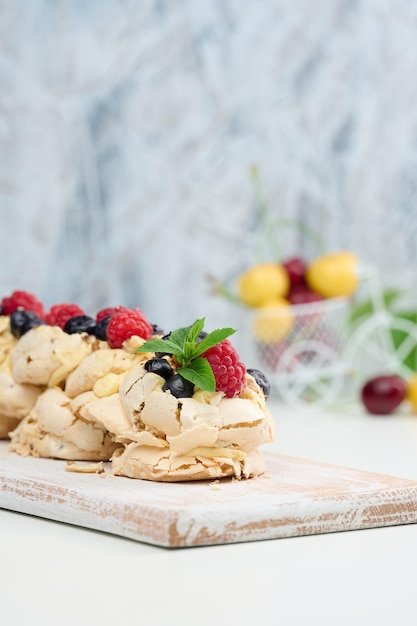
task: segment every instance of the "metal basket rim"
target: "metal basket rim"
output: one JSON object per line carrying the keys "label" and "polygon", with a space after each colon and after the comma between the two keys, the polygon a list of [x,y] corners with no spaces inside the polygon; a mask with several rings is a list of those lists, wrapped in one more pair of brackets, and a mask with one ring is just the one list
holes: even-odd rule
{"label": "metal basket rim", "polygon": [[290,314],[297,318],[298,315],[303,316],[308,314],[319,313],[325,313],[342,310],[347,311],[350,305],[350,300],[345,297],[340,297],[336,298],[330,298],[315,302],[298,304],[291,304],[283,306],[281,305],[255,308],[251,309],[248,308],[248,312],[255,317],[261,315],[265,317],[281,315],[286,316]]}

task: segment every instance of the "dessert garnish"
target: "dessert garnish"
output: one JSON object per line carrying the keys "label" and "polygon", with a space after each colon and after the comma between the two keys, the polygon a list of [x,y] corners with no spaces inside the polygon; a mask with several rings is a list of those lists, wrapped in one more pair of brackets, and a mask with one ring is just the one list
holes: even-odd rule
{"label": "dessert garnish", "polygon": [[[246,369],[244,364],[240,361],[236,351],[227,338],[237,331],[232,328],[220,328],[208,333],[203,332],[205,317],[197,320],[191,325],[172,331],[163,338],[152,338],[139,347],[135,352],[155,352],[157,357],[154,364],[150,364],[146,367],[151,371],[165,371],[167,375],[164,391],[169,390],[177,397],[180,386],[188,388],[190,383],[205,391],[223,391],[227,397],[232,397],[238,394],[243,388]],[[170,355],[175,358],[175,363],[179,365],[173,373],[160,362],[161,355]],[[185,390],[187,395],[192,395],[192,387]]]}

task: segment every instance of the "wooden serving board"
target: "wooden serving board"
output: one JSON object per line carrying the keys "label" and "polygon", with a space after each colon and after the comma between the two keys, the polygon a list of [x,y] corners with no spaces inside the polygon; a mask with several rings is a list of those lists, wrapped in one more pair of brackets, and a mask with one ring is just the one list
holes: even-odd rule
{"label": "wooden serving board", "polygon": [[14,511],[106,532],[164,547],[198,546],[242,542],[413,523],[417,522],[417,482],[265,452],[267,474],[252,480],[231,480],[184,483],[158,483],[112,476],[106,463],[104,474],[80,474],[65,471],[66,462],[48,459],[24,458],[7,451],[7,442],[0,442],[0,507]]}

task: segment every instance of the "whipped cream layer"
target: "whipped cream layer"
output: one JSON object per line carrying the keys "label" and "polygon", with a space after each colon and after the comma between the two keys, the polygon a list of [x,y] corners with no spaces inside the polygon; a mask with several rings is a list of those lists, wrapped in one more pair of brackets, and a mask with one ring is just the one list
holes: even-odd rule
{"label": "whipped cream layer", "polygon": [[85,357],[75,369],[67,375],[65,386],[65,392],[70,397],[74,397],[86,391],[93,390],[98,397],[103,397],[118,392],[120,383],[125,373],[136,364],[141,363],[145,357],[141,354],[130,353],[122,349],[112,349],[107,346],[93,352]]}

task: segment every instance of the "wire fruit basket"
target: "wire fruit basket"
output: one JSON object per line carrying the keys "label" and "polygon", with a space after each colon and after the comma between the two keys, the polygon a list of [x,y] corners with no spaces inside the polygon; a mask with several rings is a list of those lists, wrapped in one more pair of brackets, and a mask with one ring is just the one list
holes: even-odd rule
{"label": "wire fruit basket", "polygon": [[[386,372],[398,375],[406,380],[417,372],[417,315],[415,311],[415,294],[411,289],[394,290],[388,293],[392,301],[389,305],[383,291],[378,273],[375,268],[369,267],[362,270],[362,280],[369,292],[369,301],[371,305],[371,314],[359,316],[351,329],[345,351],[345,358],[350,365],[351,370],[359,381]],[[403,310],[404,304],[401,300],[412,294],[411,313],[407,307]]]}
{"label": "wire fruit basket", "polygon": [[347,328],[346,322],[350,311],[350,301],[344,298],[335,298],[312,303],[293,305],[289,307],[279,307],[260,312],[255,310],[248,311],[241,317],[239,334],[241,341],[238,350],[246,362],[261,370],[268,376],[272,388],[287,404],[299,406],[320,406],[334,402],[340,397],[349,374],[349,364],[344,358]]}
{"label": "wire fruit basket", "polygon": [[[269,306],[247,298],[238,298],[228,279],[225,283],[214,281],[214,293],[224,296],[236,305],[231,315],[238,330],[235,343],[243,360],[253,368],[261,369],[268,376],[273,390],[288,404],[301,408],[317,408],[342,401],[357,399],[360,386],[372,376],[387,372],[407,378],[417,372],[417,309],[410,317],[398,315],[387,305],[376,268],[355,266],[350,275],[354,280],[354,289],[315,289],[326,299],[285,306]],[[255,256],[243,272],[268,260],[283,259],[280,237],[282,229],[291,228],[307,243],[312,244],[319,257],[327,252],[325,242],[303,222],[290,219],[274,219],[270,216],[261,185],[258,169],[253,166],[251,173],[255,201],[254,205],[257,228],[253,231]],[[369,312],[362,316],[356,316],[364,290]],[[326,297],[345,292],[349,297]],[[326,280],[335,279],[327,273]],[[236,275],[235,271],[232,279],[235,284]]]}
{"label": "wire fruit basket", "polygon": [[[268,376],[273,390],[286,404],[299,408],[315,409],[357,399],[360,387],[369,377],[389,372],[407,379],[417,371],[417,318],[411,321],[400,317],[386,305],[377,270],[371,267],[361,268],[361,291],[352,298],[332,298],[310,303],[261,310],[251,309],[241,310],[236,319],[240,331],[238,349],[246,362],[263,371]],[[352,314],[357,308],[365,293],[371,305],[371,311],[352,322]]]}

